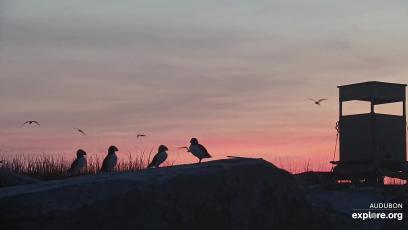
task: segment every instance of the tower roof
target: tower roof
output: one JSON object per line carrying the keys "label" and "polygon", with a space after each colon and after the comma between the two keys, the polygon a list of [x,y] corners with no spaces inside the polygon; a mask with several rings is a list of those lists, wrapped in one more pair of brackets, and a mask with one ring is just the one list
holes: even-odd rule
{"label": "tower roof", "polygon": [[397,102],[404,101],[406,97],[406,93],[405,89],[407,85],[405,84],[400,84],[384,82],[374,81],[365,82],[347,85],[338,86],[339,90],[339,100],[342,101],[358,100],[367,101],[373,101],[374,104],[380,104]]}

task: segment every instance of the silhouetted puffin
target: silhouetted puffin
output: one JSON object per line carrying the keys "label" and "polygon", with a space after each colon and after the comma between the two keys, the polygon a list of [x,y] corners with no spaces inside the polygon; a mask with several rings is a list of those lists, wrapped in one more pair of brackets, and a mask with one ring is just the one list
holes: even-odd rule
{"label": "silhouetted puffin", "polygon": [[190,141],[191,144],[188,151],[190,152],[199,159],[199,162],[197,163],[201,163],[201,160],[205,158],[210,158],[212,157],[208,152],[207,150],[203,145],[199,144],[197,138],[192,138]]}
{"label": "silhouetted puffin", "polygon": [[152,161],[148,166],[148,168],[155,167],[157,168],[158,167],[166,160],[168,155],[166,151],[168,151],[168,148],[164,145],[160,145],[159,149],[158,147],[158,152],[154,157]]}
{"label": "silhouetted puffin", "polygon": [[112,145],[113,146],[110,146],[108,150],[108,154],[103,161],[102,167],[100,171],[103,172],[109,172],[113,171],[113,170],[117,163],[117,157],[115,153],[117,151],[118,151],[117,147]]}
{"label": "silhouetted puffin", "polygon": [[87,159],[85,158],[86,154],[85,150],[79,149],[76,154],[77,156],[77,157],[73,162],[71,165],[70,169],[68,170],[68,174],[70,175],[74,175],[79,174],[81,170],[87,166]]}

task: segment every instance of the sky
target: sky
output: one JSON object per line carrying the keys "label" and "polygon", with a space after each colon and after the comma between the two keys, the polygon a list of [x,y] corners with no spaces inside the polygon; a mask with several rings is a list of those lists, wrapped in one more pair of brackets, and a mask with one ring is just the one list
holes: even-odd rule
{"label": "sky", "polygon": [[[334,125],[338,118],[338,85],[374,80],[406,83],[408,74],[408,2],[404,0],[381,1],[375,0],[358,1],[310,0],[199,1],[187,0],[162,1],[156,0],[136,1],[84,0],[54,1],[0,0],[0,152],[12,154],[65,154],[72,157],[79,147],[91,153],[103,154],[110,144],[118,145],[120,157],[145,150],[156,149],[160,143],[170,147],[170,159],[180,162],[194,162],[195,158],[182,151],[176,151],[175,147],[188,145],[191,137],[197,137],[216,159],[232,155],[264,158],[272,161],[277,160],[327,162],[332,159],[335,137]],[[21,127],[22,122],[31,119],[41,121],[41,126]],[[329,98],[321,107],[313,105],[310,98]],[[82,136],[72,128],[77,126],[87,132],[89,136]],[[147,134],[146,138],[135,138],[138,133]]]}

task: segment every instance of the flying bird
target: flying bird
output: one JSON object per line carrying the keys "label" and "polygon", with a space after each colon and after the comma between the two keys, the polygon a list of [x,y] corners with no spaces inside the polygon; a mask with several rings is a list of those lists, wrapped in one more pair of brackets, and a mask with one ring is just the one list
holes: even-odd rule
{"label": "flying bird", "polygon": [[70,169],[68,170],[68,174],[71,175],[76,175],[80,173],[82,169],[86,167],[87,165],[87,159],[85,158],[86,154],[86,153],[84,150],[80,149],[76,152],[77,157],[73,162],[71,165]]}
{"label": "flying bird", "polygon": [[81,129],[79,128],[72,128],[76,130],[80,133],[86,136],[88,135]]}
{"label": "flying bird", "polygon": [[191,144],[189,148],[188,147],[188,152],[190,152],[199,159],[199,162],[197,163],[201,163],[202,159],[206,158],[210,158],[212,157],[208,152],[206,148],[198,142],[197,138],[192,138],[190,141]]}
{"label": "flying bird", "polygon": [[108,151],[108,155],[104,158],[101,170],[99,171],[104,172],[109,172],[113,171],[113,170],[117,163],[117,157],[115,153],[118,151],[117,147],[112,145],[112,146],[109,147]]}
{"label": "flying bird", "polygon": [[326,98],[322,98],[317,100],[310,98],[308,99],[312,101],[315,103],[315,104],[321,106],[321,102],[326,101],[324,100],[329,100]]}
{"label": "flying bird", "polygon": [[157,168],[167,159],[168,155],[166,151],[168,151],[168,148],[164,145],[160,145],[158,149],[158,152],[154,157],[152,161],[148,166],[148,168],[152,168],[153,167]]}
{"label": "flying bird", "polygon": [[139,139],[141,137],[146,137],[146,135],[144,134],[137,134],[137,139]]}
{"label": "flying bird", "polygon": [[27,124],[32,125],[30,124],[35,124],[39,126],[40,126],[40,123],[38,121],[32,120],[30,120],[25,122],[24,121],[23,126]]}

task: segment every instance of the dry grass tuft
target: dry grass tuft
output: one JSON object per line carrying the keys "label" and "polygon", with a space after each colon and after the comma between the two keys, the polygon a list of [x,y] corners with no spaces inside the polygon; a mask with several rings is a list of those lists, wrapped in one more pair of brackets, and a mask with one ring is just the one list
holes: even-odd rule
{"label": "dry grass tuft", "polygon": [[[74,159],[67,159],[62,156],[56,156],[44,154],[39,156],[18,155],[8,156],[0,156],[0,162],[1,160],[0,169],[8,171],[20,175],[27,176],[38,179],[43,180],[63,179],[69,176],[67,172],[73,160]],[[115,171],[122,172],[137,171],[146,168],[152,156],[152,151],[148,152],[142,151],[141,153],[133,155],[129,152],[128,158],[124,160],[119,160],[117,165]],[[99,173],[102,164],[102,160],[96,154],[87,158],[87,167],[82,171],[80,175],[90,175]]]}

